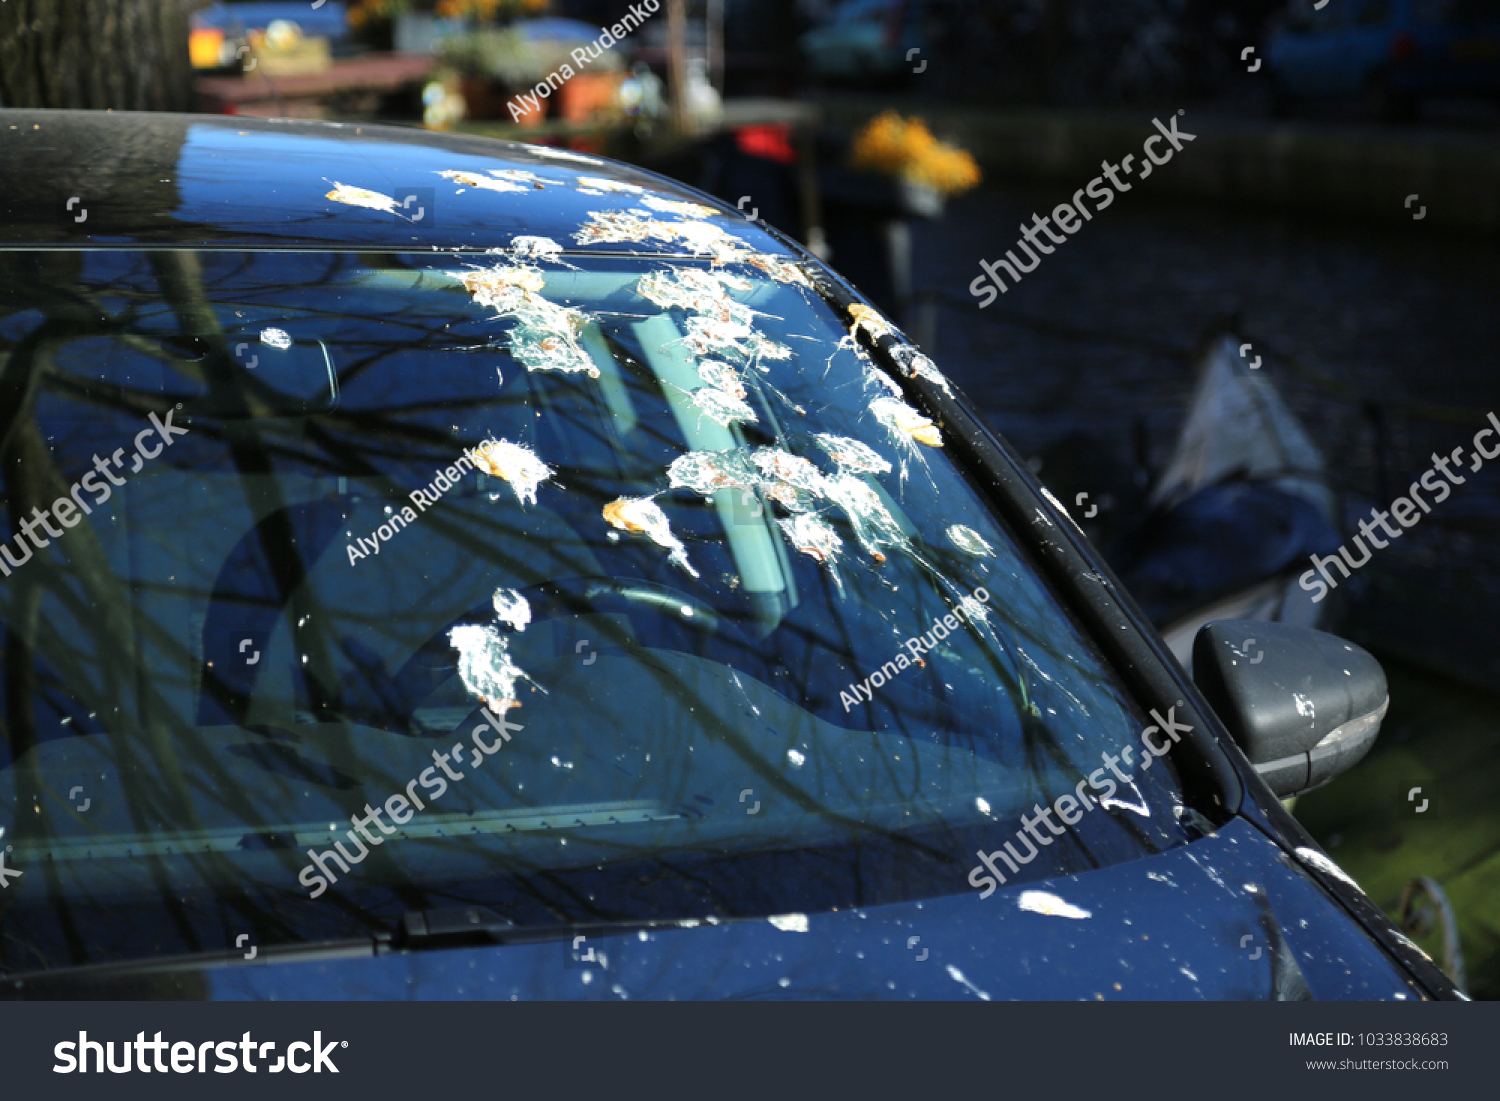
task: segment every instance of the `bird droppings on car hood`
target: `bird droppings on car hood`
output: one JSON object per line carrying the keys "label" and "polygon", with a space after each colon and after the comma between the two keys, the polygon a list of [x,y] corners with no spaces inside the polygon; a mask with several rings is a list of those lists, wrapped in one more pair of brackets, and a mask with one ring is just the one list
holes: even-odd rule
{"label": "bird droppings on car hood", "polygon": [[965,553],[978,557],[992,557],[994,553],[993,547],[977,532],[968,526],[955,524],[949,527],[945,533],[954,546]]}
{"label": "bird droppings on car hood", "polygon": [[958,967],[948,964],[945,971],[954,981],[959,983],[977,997],[984,1001],[991,1001],[990,995],[970,981]]}
{"label": "bird droppings on car hood", "polygon": [[803,913],[790,913],[778,915],[772,915],[767,918],[768,922],[776,928],[785,932],[807,933],[809,929],[808,917]]}
{"label": "bird droppings on car hood", "polygon": [[515,491],[518,501],[523,504],[537,504],[537,488],[555,472],[525,446],[503,439],[486,441],[469,453],[477,469],[508,482]]}
{"label": "bird droppings on car hood", "polygon": [[325,195],[329,200],[347,205],[362,207],[388,213],[397,213],[398,204],[394,198],[367,189],[343,184],[332,180],[334,187]]}
{"label": "bird droppings on car hood", "polygon": [[1042,915],[1080,920],[1092,918],[1092,912],[1068,903],[1054,893],[1033,889],[1022,891],[1018,899],[1018,906],[1021,910],[1037,913]]}
{"label": "bird droppings on car hood", "polygon": [[602,510],[604,518],[611,526],[629,533],[647,535],[658,545],[670,550],[669,560],[696,578],[700,576],[688,561],[686,547],[672,532],[666,515],[651,497],[636,498],[620,498],[605,505]]}

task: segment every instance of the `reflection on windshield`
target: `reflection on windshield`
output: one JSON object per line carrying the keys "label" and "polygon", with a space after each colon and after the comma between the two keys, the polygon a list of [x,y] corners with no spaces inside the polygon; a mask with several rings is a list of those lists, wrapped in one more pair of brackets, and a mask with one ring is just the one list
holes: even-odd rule
{"label": "reflection on windshield", "polygon": [[[252,928],[261,944],[389,931],[406,911],[484,904],[519,924],[757,916],[963,892],[976,848],[994,848],[1032,808],[1074,788],[1108,747],[1128,744],[1145,724],[946,449],[942,427],[915,409],[794,267],[604,258],[531,249],[528,257],[154,252],[4,253],[3,468],[9,539],[0,591],[4,652],[0,809],[9,866],[24,872],[0,900],[0,967],[7,971],[222,947]],[[1040,876],[1127,860],[1193,837],[1171,773],[1142,774],[1109,813],[1090,814],[1028,871]]]}

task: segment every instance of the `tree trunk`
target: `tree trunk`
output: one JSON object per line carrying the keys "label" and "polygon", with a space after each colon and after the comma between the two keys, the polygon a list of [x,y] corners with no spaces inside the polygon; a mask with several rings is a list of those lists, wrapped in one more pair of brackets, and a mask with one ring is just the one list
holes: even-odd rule
{"label": "tree trunk", "polygon": [[202,5],[196,0],[8,0],[0,6],[0,105],[12,108],[26,107],[180,111],[193,109],[192,72],[189,57],[189,9]]}

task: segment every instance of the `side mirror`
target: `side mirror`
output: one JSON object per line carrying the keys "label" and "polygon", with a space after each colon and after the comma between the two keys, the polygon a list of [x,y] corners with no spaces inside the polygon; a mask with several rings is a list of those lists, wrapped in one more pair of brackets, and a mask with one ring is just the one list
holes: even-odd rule
{"label": "side mirror", "polygon": [[1373,745],[1389,703],[1387,682],[1380,664],[1363,649],[1324,632],[1262,621],[1220,620],[1201,627],[1193,643],[1194,680],[1258,773],[1278,797],[1293,796],[1316,788],[1356,764]]}

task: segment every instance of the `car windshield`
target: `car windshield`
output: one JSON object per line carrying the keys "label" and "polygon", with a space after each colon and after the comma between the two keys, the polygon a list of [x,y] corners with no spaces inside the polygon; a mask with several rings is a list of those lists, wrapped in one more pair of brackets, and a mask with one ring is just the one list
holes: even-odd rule
{"label": "car windshield", "polygon": [[[1147,720],[1033,564],[1023,541],[986,503],[983,479],[964,464],[790,259],[735,263],[558,253],[526,239],[531,255],[99,250],[0,253],[5,543],[0,559],[3,653],[0,818],[8,876],[0,903],[0,969],[14,971],[223,948],[248,929],[265,945],[390,932],[408,913],[482,904],[519,926],[744,918],[973,891],[976,854],[1015,840],[1023,816],[1073,790],[1095,795],[1088,811],[1024,862],[1015,880],[1093,869],[1192,841],[1205,820],[1184,803],[1171,757],[1100,794],[1101,755],[1135,744]],[[854,329],[884,332],[872,311]]]}

